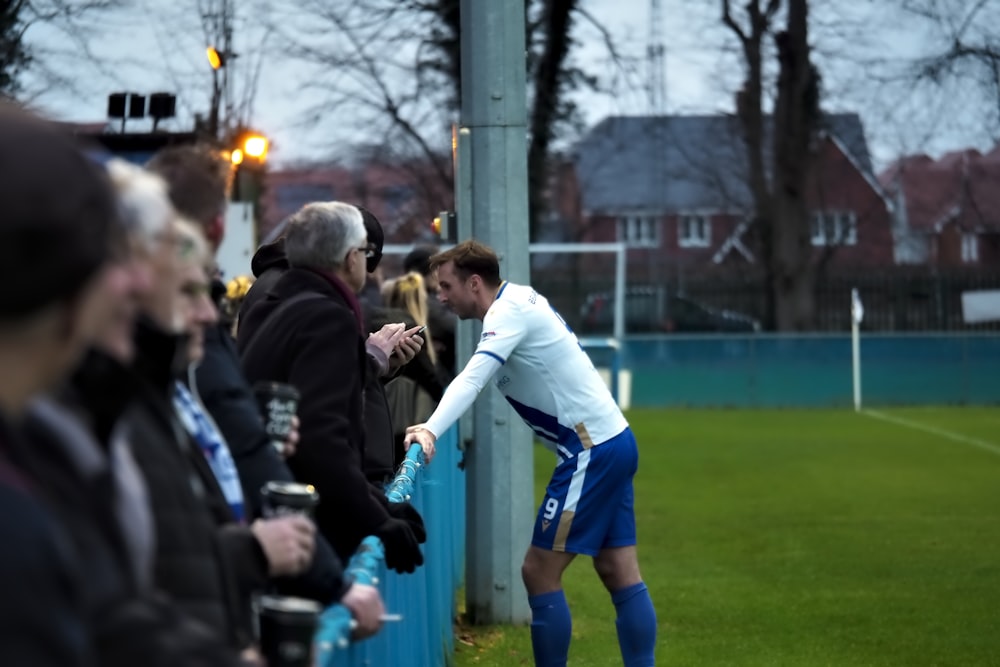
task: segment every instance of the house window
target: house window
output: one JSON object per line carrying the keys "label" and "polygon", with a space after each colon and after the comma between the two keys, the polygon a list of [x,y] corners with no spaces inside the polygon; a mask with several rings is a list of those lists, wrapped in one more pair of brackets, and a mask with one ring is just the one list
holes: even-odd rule
{"label": "house window", "polygon": [[967,263],[975,263],[979,261],[978,244],[978,236],[973,233],[962,233],[961,238],[961,261]]}
{"label": "house window", "polygon": [[680,247],[709,247],[711,238],[711,225],[710,220],[707,216],[701,215],[684,215],[679,218],[678,229],[678,239]]}
{"label": "house window", "polygon": [[857,218],[853,212],[833,211],[821,211],[813,213],[811,221],[811,241],[814,246],[850,245],[857,245]]}
{"label": "house window", "polygon": [[630,246],[647,247],[654,247],[659,246],[657,218],[642,216],[627,216],[617,219],[617,240],[625,243]]}

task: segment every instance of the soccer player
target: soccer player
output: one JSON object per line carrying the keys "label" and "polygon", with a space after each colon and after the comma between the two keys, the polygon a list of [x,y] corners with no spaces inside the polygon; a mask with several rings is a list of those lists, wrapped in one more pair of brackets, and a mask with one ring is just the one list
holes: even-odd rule
{"label": "soccer player", "polygon": [[450,427],[471,405],[490,379],[543,443],[558,454],[558,462],[540,508],[522,570],[532,612],[531,633],[535,662],[540,667],[566,666],[571,634],[571,616],[562,588],[561,575],[577,554],[589,555],[616,608],[619,641],[625,667],[653,666],[657,627],[655,610],[638,568],[632,482],[638,459],[637,445],[629,425],[573,333],[546,300],[531,287],[501,281],[497,256],[489,247],[470,239],[432,257],[431,268],[438,271],[439,299],[462,319],[482,319],[484,328],[475,354],[447,389],[428,422],[407,428],[406,445],[416,441],[432,456],[437,437]]}

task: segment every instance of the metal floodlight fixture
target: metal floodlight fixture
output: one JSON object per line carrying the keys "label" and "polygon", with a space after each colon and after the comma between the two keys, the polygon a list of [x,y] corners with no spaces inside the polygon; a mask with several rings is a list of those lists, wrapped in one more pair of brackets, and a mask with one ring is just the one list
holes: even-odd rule
{"label": "metal floodlight fixture", "polygon": [[129,102],[128,117],[134,119],[144,118],[146,113],[146,96],[135,93],[130,93],[128,100]]}
{"label": "metal floodlight fixture", "polygon": [[176,96],[170,93],[162,92],[156,92],[149,95],[149,105],[148,112],[150,116],[157,120],[167,118],[173,118],[176,114]]}
{"label": "metal floodlight fixture", "polygon": [[126,111],[128,94],[123,92],[113,93],[108,96],[108,103],[107,114],[108,118],[123,119],[126,117]]}
{"label": "metal floodlight fixture", "polygon": [[213,70],[217,70],[225,66],[225,55],[212,46],[206,48],[206,53],[209,63]]}

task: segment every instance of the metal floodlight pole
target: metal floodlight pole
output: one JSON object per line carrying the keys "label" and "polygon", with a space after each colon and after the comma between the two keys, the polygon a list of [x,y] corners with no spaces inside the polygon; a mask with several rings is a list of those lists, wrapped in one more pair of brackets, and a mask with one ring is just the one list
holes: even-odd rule
{"label": "metal floodlight pole", "polygon": [[[501,275],[517,283],[529,282],[527,175],[527,122],[524,0],[461,0],[462,68],[461,127],[467,131],[467,170],[469,183],[467,210],[459,210],[459,228],[471,221],[472,236],[494,247],[501,259]],[[468,613],[473,623],[528,623],[531,613],[520,573],[522,559],[529,543],[534,512],[533,491],[533,454],[531,433],[495,390],[483,391],[473,411],[475,439],[467,453],[467,493],[466,600]],[[459,336],[469,336],[470,327],[458,330]]]}

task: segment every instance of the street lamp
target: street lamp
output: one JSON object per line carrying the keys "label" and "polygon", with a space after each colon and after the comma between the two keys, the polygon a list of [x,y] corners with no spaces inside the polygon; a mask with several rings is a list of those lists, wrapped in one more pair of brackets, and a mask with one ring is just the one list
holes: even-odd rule
{"label": "street lamp", "polygon": [[266,137],[258,134],[248,134],[243,138],[242,145],[243,152],[247,157],[251,157],[260,162],[265,161],[269,147],[269,143]]}
{"label": "street lamp", "polygon": [[213,70],[217,70],[225,65],[225,59],[223,54],[218,51],[215,47],[211,46],[206,48],[206,53],[209,63]]}

